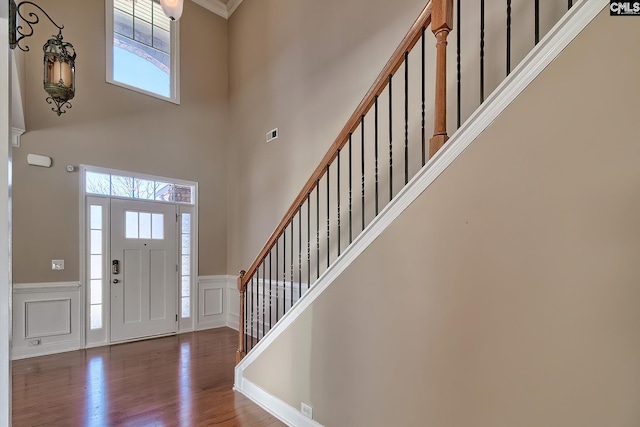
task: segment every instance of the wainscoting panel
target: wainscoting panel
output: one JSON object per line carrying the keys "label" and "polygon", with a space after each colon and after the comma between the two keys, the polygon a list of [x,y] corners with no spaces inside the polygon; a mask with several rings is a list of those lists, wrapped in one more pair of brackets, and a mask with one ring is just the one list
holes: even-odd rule
{"label": "wainscoting panel", "polygon": [[203,316],[211,316],[220,315],[224,314],[223,308],[224,292],[224,288],[215,288],[211,289],[204,289],[204,303]]}
{"label": "wainscoting panel", "polygon": [[197,307],[196,330],[223,327],[228,326],[229,303],[228,298],[230,284],[235,282],[235,278],[228,276],[201,276],[198,278],[197,301]]}
{"label": "wainscoting panel", "polygon": [[65,298],[63,299],[55,299],[25,302],[25,338],[40,338],[61,335],[67,335],[71,334],[71,298]]}
{"label": "wainscoting panel", "polygon": [[76,282],[63,282],[59,283],[14,284],[13,295],[13,337],[12,358],[17,359],[80,349],[80,285]]}

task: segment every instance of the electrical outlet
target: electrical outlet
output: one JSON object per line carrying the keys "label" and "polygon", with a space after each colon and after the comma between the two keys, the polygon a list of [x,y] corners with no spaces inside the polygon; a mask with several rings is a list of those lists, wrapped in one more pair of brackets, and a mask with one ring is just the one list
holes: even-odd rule
{"label": "electrical outlet", "polygon": [[305,416],[310,419],[313,419],[313,410],[312,406],[309,405],[302,402],[301,405],[301,413]]}
{"label": "electrical outlet", "polygon": [[52,260],[51,263],[51,269],[54,270],[64,270],[64,260]]}

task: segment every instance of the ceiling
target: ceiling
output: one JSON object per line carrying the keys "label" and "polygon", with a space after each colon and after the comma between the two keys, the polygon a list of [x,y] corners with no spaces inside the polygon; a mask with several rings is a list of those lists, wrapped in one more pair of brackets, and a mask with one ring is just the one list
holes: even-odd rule
{"label": "ceiling", "polygon": [[191,0],[195,3],[226,19],[228,19],[243,0]]}

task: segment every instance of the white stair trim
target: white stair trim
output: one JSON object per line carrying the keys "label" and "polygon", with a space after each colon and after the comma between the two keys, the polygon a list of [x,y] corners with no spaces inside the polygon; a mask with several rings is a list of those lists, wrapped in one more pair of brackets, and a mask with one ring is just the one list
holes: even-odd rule
{"label": "white stair trim", "polygon": [[315,421],[306,417],[300,412],[288,404],[264,390],[247,379],[242,379],[242,381],[234,386],[234,390],[242,394],[289,426],[294,427],[324,427]]}
{"label": "white stair trim", "polygon": [[[381,212],[328,269],[322,274],[318,280],[245,357],[235,368],[235,383],[237,389],[276,416],[279,416],[267,406],[269,401],[259,394],[244,391],[248,382],[243,376],[244,370],[260,356],[325,290],[412,202],[430,186],[437,178],[528,86],[578,35],[609,4],[608,0],[584,0],[574,5],[487,99],[454,134],[447,143],[416,175]],[[262,398],[261,403],[254,399]]]}

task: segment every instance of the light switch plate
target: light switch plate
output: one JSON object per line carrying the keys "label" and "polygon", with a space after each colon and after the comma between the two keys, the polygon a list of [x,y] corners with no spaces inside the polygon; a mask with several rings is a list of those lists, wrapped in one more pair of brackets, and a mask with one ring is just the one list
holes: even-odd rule
{"label": "light switch plate", "polygon": [[64,270],[64,260],[52,260],[51,263],[51,269],[54,270]]}

